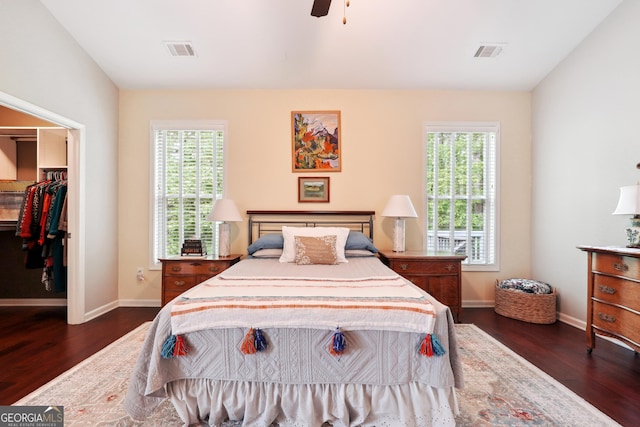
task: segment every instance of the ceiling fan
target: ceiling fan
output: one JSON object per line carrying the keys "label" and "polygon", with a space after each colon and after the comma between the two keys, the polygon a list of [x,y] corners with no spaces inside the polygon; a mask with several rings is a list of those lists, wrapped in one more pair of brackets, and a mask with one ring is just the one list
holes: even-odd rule
{"label": "ceiling fan", "polygon": [[[314,0],[312,7],[311,16],[322,17],[327,15],[331,4],[331,0]],[[344,6],[345,10],[343,18],[343,24],[346,24],[347,21],[346,16],[346,9],[350,4],[349,0],[344,0]]]}
{"label": "ceiling fan", "polygon": [[314,0],[311,12],[311,16],[320,17],[326,16],[328,13],[331,4],[331,0]]}

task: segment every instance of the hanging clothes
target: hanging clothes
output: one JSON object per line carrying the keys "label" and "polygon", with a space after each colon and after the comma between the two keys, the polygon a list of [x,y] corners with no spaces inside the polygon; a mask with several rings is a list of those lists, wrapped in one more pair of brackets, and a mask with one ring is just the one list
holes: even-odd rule
{"label": "hanging clothes", "polygon": [[66,292],[67,273],[66,254],[66,205],[67,189],[66,172],[48,172],[45,180],[29,186],[25,189],[24,198],[16,227],[16,235],[23,238],[22,249],[26,251],[25,262],[25,268],[43,268],[41,281],[47,291]]}

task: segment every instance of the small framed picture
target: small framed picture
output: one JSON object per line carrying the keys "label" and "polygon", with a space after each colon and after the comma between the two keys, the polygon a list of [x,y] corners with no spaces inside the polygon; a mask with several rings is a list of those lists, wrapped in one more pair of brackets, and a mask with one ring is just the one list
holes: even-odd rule
{"label": "small framed picture", "polygon": [[330,181],[329,177],[298,177],[298,202],[330,202]]}

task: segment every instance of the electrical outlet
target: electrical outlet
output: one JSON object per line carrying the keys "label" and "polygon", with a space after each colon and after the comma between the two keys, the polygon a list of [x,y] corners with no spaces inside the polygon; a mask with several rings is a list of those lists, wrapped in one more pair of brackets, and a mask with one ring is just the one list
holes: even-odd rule
{"label": "electrical outlet", "polygon": [[142,267],[138,267],[136,276],[137,280],[141,282],[145,280],[144,273],[144,271]]}

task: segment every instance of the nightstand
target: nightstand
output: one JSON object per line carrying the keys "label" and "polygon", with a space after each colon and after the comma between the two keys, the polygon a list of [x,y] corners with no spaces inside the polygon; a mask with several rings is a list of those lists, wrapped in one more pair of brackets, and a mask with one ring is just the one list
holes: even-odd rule
{"label": "nightstand", "polygon": [[419,287],[450,308],[456,322],[460,322],[462,309],[461,304],[461,263],[467,256],[440,254],[423,251],[415,251],[395,252],[383,250],[378,253],[380,258],[384,264]]}
{"label": "nightstand", "polygon": [[160,259],[162,266],[162,306],[187,290],[204,281],[220,273],[239,261],[242,256],[239,254],[232,254],[228,256],[187,257],[189,256]]}

